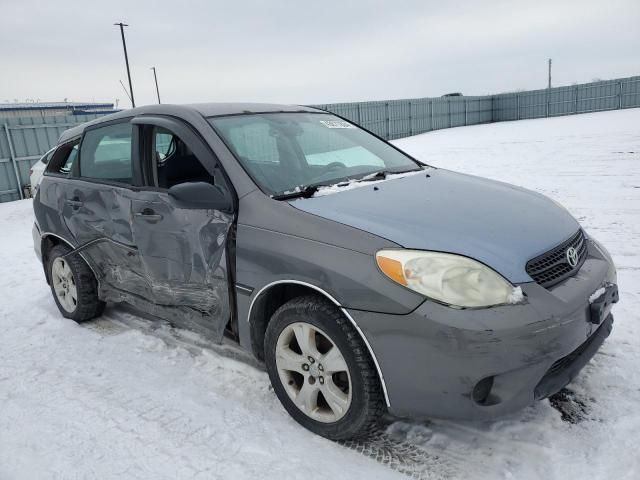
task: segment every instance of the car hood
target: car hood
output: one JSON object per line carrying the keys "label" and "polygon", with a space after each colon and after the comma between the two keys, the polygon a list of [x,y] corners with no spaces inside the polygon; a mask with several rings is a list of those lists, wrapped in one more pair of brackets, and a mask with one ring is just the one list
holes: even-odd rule
{"label": "car hood", "polygon": [[572,236],[580,228],[578,222],[563,208],[545,196],[516,186],[441,169],[430,169],[422,174],[393,179],[371,185],[363,182],[362,187],[323,196],[291,201],[291,205],[299,210],[357,228],[387,239],[406,248],[447,252],[468,256],[487,264],[513,283],[532,282],[525,270],[527,261],[551,249]]}

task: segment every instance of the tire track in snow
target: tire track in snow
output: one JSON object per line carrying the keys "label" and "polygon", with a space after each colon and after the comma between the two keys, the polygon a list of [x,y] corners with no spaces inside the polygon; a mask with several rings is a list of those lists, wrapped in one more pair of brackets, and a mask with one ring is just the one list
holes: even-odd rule
{"label": "tire track in snow", "polygon": [[365,440],[358,440],[342,441],[338,443],[380,463],[391,469],[403,474],[411,478],[422,480],[456,478],[456,470],[447,459],[439,455],[430,453],[426,450],[406,441],[396,439],[382,429]]}

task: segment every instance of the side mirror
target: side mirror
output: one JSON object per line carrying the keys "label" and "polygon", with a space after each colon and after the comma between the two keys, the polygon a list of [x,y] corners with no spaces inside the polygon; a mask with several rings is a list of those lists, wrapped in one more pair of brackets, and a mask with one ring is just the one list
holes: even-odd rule
{"label": "side mirror", "polygon": [[208,209],[219,210],[229,212],[232,210],[232,202],[229,194],[224,191],[219,187],[205,182],[187,182],[172,186],[168,191],[169,196],[175,200],[180,208],[193,209]]}

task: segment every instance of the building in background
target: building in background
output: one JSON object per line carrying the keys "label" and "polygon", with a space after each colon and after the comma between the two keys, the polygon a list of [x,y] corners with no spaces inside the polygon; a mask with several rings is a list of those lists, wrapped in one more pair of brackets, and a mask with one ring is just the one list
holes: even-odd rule
{"label": "building in background", "polygon": [[6,118],[25,117],[46,117],[54,115],[77,115],[113,113],[115,111],[113,103],[92,103],[70,102],[30,102],[28,103],[0,103],[0,119]]}

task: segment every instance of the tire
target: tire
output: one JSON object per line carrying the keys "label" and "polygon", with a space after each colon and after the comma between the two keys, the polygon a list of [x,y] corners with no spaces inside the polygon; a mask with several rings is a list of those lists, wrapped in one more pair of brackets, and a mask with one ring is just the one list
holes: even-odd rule
{"label": "tire", "polygon": [[[348,321],[338,307],[315,296],[305,296],[293,299],[281,306],[273,315],[267,327],[264,343],[266,367],[275,392],[287,412],[299,423],[310,431],[332,440],[340,440],[367,437],[375,430],[386,411],[381,387],[375,367],[359,334]],[[314,354],[307,356],[297,341],[299,337],[313,339],[308,344],[315,344],[317,348]],[[314,361],[304,362],[310,356],[315,357]],[[320,393],[306,395],[315,389]],[[344,362],[339,362],[338,353]],[[304,328],[311,332],[310,337]],[[311,398],[308,404],[305,398]],[[338,352],[332,351],[337,346]],[[300,361],[303,365],[298,369]],[[301,394],[304,386],[305,394]]]}
{"label": "tire", "polygon": [[[77,254],[66,256],[72,250],[65,245],[60,244],[53,247],[49,252],[47,270],[49,277],[51,290],[57,306],[63,316],[78,322],[86,321],[99,316],[103,313],[106,304],[99,299],[97,281],[92,271],[83,259]],[[75,296],[71,295],[75,288]],[[59,274],[66,271],[66,275]]]}

